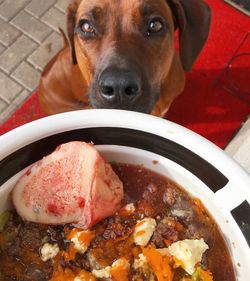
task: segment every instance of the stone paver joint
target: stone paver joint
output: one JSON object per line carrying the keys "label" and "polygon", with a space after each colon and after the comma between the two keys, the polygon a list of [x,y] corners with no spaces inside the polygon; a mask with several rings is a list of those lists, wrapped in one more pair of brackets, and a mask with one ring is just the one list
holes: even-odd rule
{"label": "stone paver joint", "polygon": [[50,59],[59,51],[62,46],[62,39],[57,28],[61,27],[65,32],[66,28],[66,22],[65,11],[71,0],[0,0],[0,90],[0,123],[4,122],[32,93],[37,87],[40,78],[41,72]]}

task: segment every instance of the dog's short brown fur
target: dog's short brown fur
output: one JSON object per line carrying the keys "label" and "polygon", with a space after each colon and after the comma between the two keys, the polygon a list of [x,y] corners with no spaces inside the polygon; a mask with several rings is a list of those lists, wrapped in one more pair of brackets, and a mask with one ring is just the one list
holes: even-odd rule
{"label": "dog's short brown fur", "polygon": [[[69,5],[67,12],[68,43],[66,37],[63,49],[49,62],[42,75],[39,87],[39,99],[43,111],[48,114],[52,114],[79,109],[92,108],[118,108],[139,111],[153,114],[159,116],[163,116],[176,96],[183,90],[185,82],[185,71],[190,70],[195,60],[203,47],[208,35],[210,22],[210,8],[201,0],[74,0]],[[159,25],[159,20],[162,28],[153,34],[149,28],[151,21]],[[175,47],[174,37],[177,29],[179,33],[179,52]],[[87,21],[87,25],[83,28],[95,28],[93,33],[87,33],[81,29]],[[111,83],[111,87],[106,87],[107,82]],[[121,89],[124,90],[125,99],[123,95]],[[118,86],[118,95],[115,90]],[[121,81],[116,83],[115,79]]]}

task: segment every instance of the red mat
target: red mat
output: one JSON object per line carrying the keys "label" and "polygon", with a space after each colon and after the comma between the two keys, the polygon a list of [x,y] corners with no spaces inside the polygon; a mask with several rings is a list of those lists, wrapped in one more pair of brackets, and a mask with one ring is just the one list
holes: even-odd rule
{"label": "red mat", "polygon": [[[221,1],[213,0],[207,0],[213,12],[213,17],[209,39],[202,53],[196,62],[192,72],[187,74],[187,82],[184,92],[176,99],[166,117],[168,119],[184,126],[200,134],[213,142],[223,148],[230,140],[250,112],[250,105],[242,101],[214,83],[221,73],[227,63],[247,33],[250,29],[250,18]],[[0,135],[16,127],[44,116],[40,110],[36,92],[3,124],[0,127]],[[237,60],[233,65],[233,78],[245,89],[249,89],[250,81],[250,54]],[[250,35],[248,39],[239,51],[245,53],[250,51]]]}

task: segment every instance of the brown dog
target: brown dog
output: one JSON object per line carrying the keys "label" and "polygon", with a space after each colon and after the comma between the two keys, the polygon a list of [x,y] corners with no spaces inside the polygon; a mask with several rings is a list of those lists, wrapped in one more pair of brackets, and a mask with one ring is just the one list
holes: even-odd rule
{"label": "brown dog", "polygon": [[[185,71],[189,71],[207,39],[210,23],[210,8],[201,0],[74,0],[69,6],[67,12],[67,24],[69,45],[65,37],[65,46],[49,63],[43,72],[39,87],[39,96],[41,107],[45,113],[52,114],[79,109],[94,108],[114,108],[131,110],[149,113],[159,116],[163,116],[176,96],[183,90],[185,82]],[[175,31],[179,32],[179,52],[175,47]]]}

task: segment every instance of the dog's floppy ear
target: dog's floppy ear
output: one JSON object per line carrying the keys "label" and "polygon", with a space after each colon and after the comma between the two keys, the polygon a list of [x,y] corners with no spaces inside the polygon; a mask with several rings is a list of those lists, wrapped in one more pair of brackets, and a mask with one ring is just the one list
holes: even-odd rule
{"label": "dog's floppy ear", "polygon": [[211,16],[211,12],[209,7],[206,3],[201,0],[171,0],[167,3],[169,3],[175,18],[175,23],[177,28],[179,28],[179,48],[181,60],[184,70],[187,71],[191,70],[193,64],[203,47],[207,39],[210,27]]}
{"label": "dog's floppy ear", "polygon": [[72,62],[73,64],[77,64],[77,60],[76,58],[74,42],[75,26],[75,19],[78,7],[81,1],[82,0],[73,0],[69,5],[67,9],[66,15],[67,21],[67,31],[70,45],[72,58]]}

